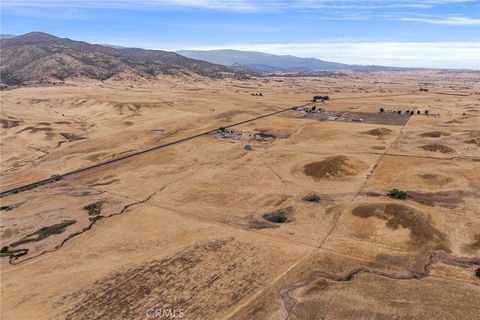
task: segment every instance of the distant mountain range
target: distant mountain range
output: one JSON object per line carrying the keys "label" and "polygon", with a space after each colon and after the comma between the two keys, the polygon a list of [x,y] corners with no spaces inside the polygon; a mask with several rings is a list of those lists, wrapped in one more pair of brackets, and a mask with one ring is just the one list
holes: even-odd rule
{"label": "distant mountain range", "polygon": [[266,74],[279,73],[306,76],[333,74],[342,74],[347,71],[362,72],[419,70],[412,68],[352,65],[326,61],[313,58],[302,58],[289,55],[276,55],[252,51],[226,50],[184,50],[173,52],[95,44],[63,38],[40,32],[33,32],[18,36],[0,34],[0,84],[8,86],[29,83],[49,82],[80,77],[103,80],[116,76],[151,77],[162,75],[199,75],[213,78],[224,77],[244,77],[248,74]]}
{"label": "distant mountain range", "polygon": [[352,65],[326,61],[314,58],[304,58],[288,55],[276,55],[252,51],[244,51],[225,49],[227,50],[181,50],[176,52],[190,58],[204,60],[209,62],[228,66],[239,70],[243,70],[253,72],[272,73],[279,72],[298,72],[300,73],[322,71],[355,71],[359,72],[376,71],[408,70],[409,69],[403,68],[376,66],[372,66]]}
{"label": "distant mountain range", "polygon": [[15,35],[5,34],[0,34],[0,40],[7,39],[15,37]]}
{"label": "distant mountain range", "polygon": [[83,77],[102,80],[118,75],[127,74],[144,77],[154,77],[160,75],[191,75],[196,74],[208,77],[238,76],[242,74],[225,66],[188,58],[173,52],[127,48],[115,48],[62,38],[40,32],[34,32],[13,37],[3,35],[0,41],[0,77],[2,85],[12,85],[70,79],[76,77]]}

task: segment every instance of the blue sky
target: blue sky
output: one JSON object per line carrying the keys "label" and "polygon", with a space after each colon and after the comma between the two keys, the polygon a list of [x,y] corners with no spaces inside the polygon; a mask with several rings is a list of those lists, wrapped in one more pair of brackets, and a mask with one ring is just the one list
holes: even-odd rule
{"label": "blue sky", "polygon": [[230,48],[262,51],[280,54],[290,54],[348,63],[425,67],[480,68],[480,0],[275,0],[69,0],[1,0],[1,33],[20,34],[32,31],[42,31],[59,36],[96,43],[105,43],[125,46],[172,50],[181,49],[207,49]]}

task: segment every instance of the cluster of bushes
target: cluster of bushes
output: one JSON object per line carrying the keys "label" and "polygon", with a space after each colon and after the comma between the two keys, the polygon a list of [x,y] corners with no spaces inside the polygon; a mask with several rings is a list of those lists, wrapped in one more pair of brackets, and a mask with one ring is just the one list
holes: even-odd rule
{"label": "cluster of bushes", "polygon": [[401,190],[395,188],[393,189],[387,193],[388,196],[395,199],[406,199],[407,197],[407,193]]}

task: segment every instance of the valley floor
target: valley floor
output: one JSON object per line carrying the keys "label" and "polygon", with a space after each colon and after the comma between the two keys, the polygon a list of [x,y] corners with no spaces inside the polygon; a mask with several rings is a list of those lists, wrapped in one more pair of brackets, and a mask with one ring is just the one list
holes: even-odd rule
{"label": "valley floor", "polygon": [[[185,319],[473,319],[479,318],[480,273],[480,79],[472,74],[421,73],[356,74],[344,77],[270,77],[245,80],[164,77],[156,81],[76,81],[49,87],[26,87],[1,92],[1,192],[45,178],[116,159],[121,160],[70,175],[57,181],[1,198],[1,319],[142,319],[181,316]],[[127,155],[222,127],[228,128],[163,148],[122,159]],[[394,187],[407,192],[407,199],[393,199],[385,195]],[[311,104],[313,95],[328,95],[331,100]],[[295,106],[316,107],[320,112],[287,109]],[[281,110],[285,112],[247,122],[241,122]],[[348,121],[363,114],[363,121]]]}

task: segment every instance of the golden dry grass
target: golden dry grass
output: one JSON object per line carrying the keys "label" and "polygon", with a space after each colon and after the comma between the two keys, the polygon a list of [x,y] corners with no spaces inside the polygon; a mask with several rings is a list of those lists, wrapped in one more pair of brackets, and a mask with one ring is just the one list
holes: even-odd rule
{"label": "golden dry grass", "polygon": [[[479,266],[480,193],[479,148],[471,140],[478,139],[478,74],[384,73],[318,78],[273,77],[244,80],[165,77],[152,82],[130,79],[103,82],[77,81],[60,86],[21,88],[2,92],[1,128],[2,191],[57,174],[80,168],[288,107],[303,105],[315,94],[329,95],[332,100],[317,106],[332,112],[377,113],[380,106],[388,110],[422,110],[422,114],[412,116],[404,126],[361,122],[323,121],[292,111],[236,126],[231,136],[209,135],[66,177],[60,181],[1,198],[1,245],[14,249],[28,249],[28,253],[10,260],[6,253],[1,259],[1,319],[42,319],[145,318],[147,308],[182,308],[187,319],[307,319],[414,318],[477,319],[480,281],[474,274]],[[394,187],[411,194],[406,200],[393,200],[384,195]],[[284,224],[264,220],[268,214],[281,212],[288,218]],[[255,133],[273,134],[274,141],[255,140]],[[312,192],[320,196],[319,203],[301,200]],[[436,83],[428,92],[418,92],[419,84]],[[262,91],[263,97],[250,95]]]}

